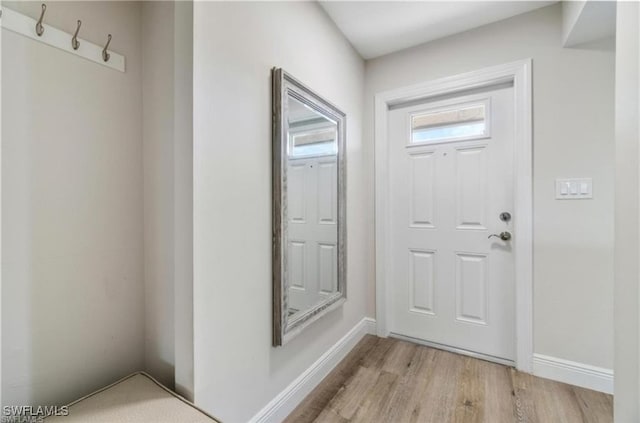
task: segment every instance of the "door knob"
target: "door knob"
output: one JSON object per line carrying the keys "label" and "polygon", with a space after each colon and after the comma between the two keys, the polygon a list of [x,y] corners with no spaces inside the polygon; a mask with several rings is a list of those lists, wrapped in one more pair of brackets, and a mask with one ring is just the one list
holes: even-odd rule
{"label": "door knob", "polygon": [[510,232],[506,231],[505,231],[498,234],[492,234],[488,236],[489,239],[493,237],[495,237],[499,238],[504,241],[508,241],[511,240],[512,236]]}

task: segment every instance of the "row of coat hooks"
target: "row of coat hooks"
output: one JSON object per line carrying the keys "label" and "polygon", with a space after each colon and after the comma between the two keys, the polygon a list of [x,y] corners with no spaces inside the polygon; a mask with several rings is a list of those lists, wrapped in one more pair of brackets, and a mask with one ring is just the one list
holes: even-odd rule
{"label": "row of coat hooks", "polygon": [[[35,26],[36,34],[40,37],[44,34],[45,30],[43,23],[44,18],[47,7],[46,4],[43,3],[41,7],[42,8],[40,16]],[[73,36],[71,40],[71,45],[73,50],[77,50],[80,46],[80,42],[78,40],[78,35],[83,21],[79,20],[77,22],[77,27]],[[108,33],[107,42],[102,51],[102,57],[104,62],[108,62],[110,58],[110,54],[108,52],[108,48],[112,39],[112,35]]]}
{"label": "row of coat hooks", "polygon": [[107,34],[107,40],[105,44],[95,44],[89,40],[80,38],[82,31],[82,21],[78,20],[74,31],[65,31],[47,23],[47,5],[42,3],[39,18],[34,18],[4,5],[0,4],[0,24],[2,28],[35,41],[64,51],[73,55],[121,72],[125,72],[125,56],[109,49],[112,38],[111,34]]}

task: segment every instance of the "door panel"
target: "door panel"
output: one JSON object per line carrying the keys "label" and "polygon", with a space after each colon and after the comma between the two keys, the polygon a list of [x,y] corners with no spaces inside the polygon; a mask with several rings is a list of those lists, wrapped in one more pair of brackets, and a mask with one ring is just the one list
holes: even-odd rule
{"label": "door panel", "polygon": [[317,189],[318,195],[317,202],[319,223],[336,225],[337,201],[337,164],[335,158],[331,157],[330,158],[317,160],[318,178]]}
{"label": "door panel", "polygon": [[456,223],[457,229],[462,230],[474,229],[475,230],[486,230],[485,222],[486,210],[488,208],[487,199],[487,162],[486,158],[487,154],[487,146],[479,146],[477,147],[456,149],[455,160],[455,166],[456,170],[455,179],[456,207]]}
{"label": "door panel", "polygon": [[295,163],[289,167],[289,186],[288,188],[291,192],[291,198],[288,203],[289,208],[288,210],[290,221],[298,223],[305,223],[305,215],[306,205],[304,193],[305,187],[305,183],[306,167],[304,163]]}
{"label": "door panel", "polygon": [[424,313],[434,315],[434,290],[435,268],[435,252],[429,251],[410,250],[410,266],[409,273],[410,293],[411,297],[409,302],[411,311]]}
{"label": "door panel", "polygon": [[456,302],[456,317],[457,321],[485,324],[487,323],[487,311],[488,307],[487,302],[488,298],[487,291],[488,286],[487,279],[487,268],[488,256],[481,254],[456,253],[456,273],[455,278],[456,286],[455,290]]}
{"label": "door panel", "polygon": [[335,244],[318,244],[318,252],[319,256],[318,265],[320,292],[322,294],[329,295],[337,291],[337,256]]}
{"label": "door panel", "polygon": [[410,226],[415,227],[434,228],[434,222],[435,194],[434,190],[435,180],[435,158],[433,152],[426,152],[428,153],[411,154],[410,158],[412,174],[411,175],[411,194],[409,199],[411,212]]}
{"label": "door panel", "polygon": [[[505,211],[513,213],[513,147],[514,134],[513,88],[503,87],[440,101],[395,108],[389,112],[390,169],[391,267],[392,276],[390,326],[391,332],[508,361],[515,360],[515,298],[513,252],[509,242],[488,235],[513,230],[513,222],[502,222],[498,216]],[[422,135],[416,135],[415,122],[422,124]],[[475,134],[477,138],[464,132],[465,125]],[[482,103],[482,114],[474,106]],[[430,136],[438,141],[428,142]]]}

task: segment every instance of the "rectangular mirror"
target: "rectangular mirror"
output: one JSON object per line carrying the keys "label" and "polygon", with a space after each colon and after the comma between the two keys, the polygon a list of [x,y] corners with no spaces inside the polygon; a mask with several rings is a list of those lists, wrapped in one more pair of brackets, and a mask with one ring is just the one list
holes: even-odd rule
{"label": "rectangular mirror", "polygon": [[273,346],[282,345],[319,317],[342,304],[346,298],[345,277],[346,273],[345,158],[345,114],[279,68],[274,68],[272,72],[273,94]]}

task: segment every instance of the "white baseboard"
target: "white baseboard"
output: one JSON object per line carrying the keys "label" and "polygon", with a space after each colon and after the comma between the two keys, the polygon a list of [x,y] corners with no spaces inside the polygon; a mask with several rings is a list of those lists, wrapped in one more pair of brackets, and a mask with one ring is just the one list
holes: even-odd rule
{"label": "white baseboard", "polygon": [[366,334],[376,334],[376,320],[371,318],[363,318],[363,319],[288,386],[252,418],[249,423],[281,423],[302,401],[345,357]]}
{"label": "white baseboard", "polygon": [[613,394],[614,384],[614,375],[612,370],[575,362],[539,354],[534,354],[533,361],[533,374],[537,376],[605,393]]}

